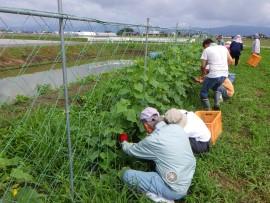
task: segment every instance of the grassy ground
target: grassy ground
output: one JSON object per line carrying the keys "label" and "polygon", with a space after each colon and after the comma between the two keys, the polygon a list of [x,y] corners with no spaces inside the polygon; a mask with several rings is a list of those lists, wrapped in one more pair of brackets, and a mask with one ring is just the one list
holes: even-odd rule
{"label": "grassy ground", "polygon": [[[37,47],[20,47],[2,48],[0,51],[0,78],[3,78],[11,76],[15,76],[23,74],[43,71],[57,68],[61,68],[59,46],[39,46]],[[66,46],[66,55],[68,68],[72,66],[94,62],[118,59],[133,59],[140,56],[144,56],[144,45],[141,43],[133,43],[135,44],[127,43],[100,43],[96,44],[91,44]],[[154,50],[161,49],[163,45],[161,44],[149,44],[149,50]]]}
{"label": "grassy ground", "polygon": [[[1,35],[0,33],[0,38],[3,39],[14,39],[31,40],[45,40],[56,41],[60,41],[60,37],[58,35],[52,34],[18,34],[2,33]],[[86,42],[87,40],[87,38],[73,37],[66,37],[66,40],[69,41]]]}
{"label": "grassy ground", "polygon": [[[270,47],[270,39],[261,39],[260,38],[261,46],[266,47]],[[251,39],[244,39],[243,42],[244,46],[249,47],[253,46],[252,45],[253,40]]]}
{"label": "grassy ground", "polygon": [[[196,203],[200,202],[219,203],[268,203],[270,198],[270,152],[269,148],[270,144],[270,139],[269,135],[270,129],[270,84],[268,80],[270,73],[268,57],[270,53],[270,49],[262,49],[262,55],[263,59],[260,65],[256,68],[249,67],[246,62],[250,52],[245,50],[241,57],[239,67],[236,68],[232,67],[230,71],[236,73],[235,94],[231,99],[222,104],[223,132],[218,141],[211,149],[210,153],[197,158],[197,166],[195,175],[188,195],[185,199],[177,202]],[[92,202],[117,202],[121,203],[132,202],[149,202],[144,196],[122,187],[122,182],[116,178],[107,174],[96,178],[89,175],[87,184],[79,186],[81,193],[85,193],[85,198]],[[23,113],[30,105],[18,104],[1,109],[1,127],[6,127],[12,121],[12,117],[16,119],[16,107],[19,113]],[[198,97],[199,90],[200,86],[198,85],[183,107],[194,111],[201,108]],[[40,98],[37,102],[38,105],[49,104],[57,94],[50,92],[51,96],[45,95]],[[140,161],[133,159],[134,166],[140,167]],[[91,85],[83,89],[82,94],[90,89]],[[62,95],[60,105],[63,106]],[[74,86],[74,92],[78,91]]]}
{"label": "grassy ground", "polygon": [[262,54],[263,59],[260,65],[256,68],[249,67],[246,62],[250,52],[244,50],[239,67],[235,68],[231,68],[231,72],[236,73],[235,94],[232,99],[222,104],[223,131],[217,143],[212,148],[210,153],[197,159],[197,168],[190,194],[186,199],[186,202],[220,202],[267,203],[270,199],[270,177],[269,173],[270,169],[270,139],[269,135],[270,131],[270,86],[269,79],[270,73],[268,57],[270,53],[270,50],[263,49]]}

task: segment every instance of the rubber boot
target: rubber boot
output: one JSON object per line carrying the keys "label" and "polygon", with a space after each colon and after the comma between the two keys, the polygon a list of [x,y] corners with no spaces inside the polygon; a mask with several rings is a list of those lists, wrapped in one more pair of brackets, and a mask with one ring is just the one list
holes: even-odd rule
{"label": "rubber boot", "polygon": [[210,103],[209,99],[203,99],[201,100],[202,102],[203,108],[206,110],[211,110]]}
{"label": "rubber boot", "polygon": [[217,91],[216,90],[214,97],[214,110],[220,110],[220,104],[222,95],[221,92]]}

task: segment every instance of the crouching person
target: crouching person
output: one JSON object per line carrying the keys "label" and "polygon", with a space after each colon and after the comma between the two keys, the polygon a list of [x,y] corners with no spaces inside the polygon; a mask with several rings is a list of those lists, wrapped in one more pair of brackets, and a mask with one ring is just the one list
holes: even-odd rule
{"label": "crouching person", "polygon": [[189,112],[185,110],[183,110],[172,108],[165,113],[165,117],[164,119],[167,123],[172,124],[177,124],[181,126],[187,134],[189,138],[190,143],[193,153],[198,154],[209,151],[210,142],[211,134],[209,130],[205,124],[201,119],[199,116],[198,116],[193,112]]}
{"label": "crouching person", "polygon": [[155,109],[151,107],[148,107],[141,112],[140,119],[146,131],[149,135],[138,143],[129,143],[128,140],[127,135],[120,135],[119,140],[121,143],[123,151],[129,155],[139,158],[154,161],[156,167],[156,171],[150,172],[146,172],[134,170],[126,170],[123,175],[124,182],[130,186],[137,188],[140,191],[145,193],[147,197],[156,202],[175,202],[173,201],[185,197],[192,180],[196,165],[196,161],[190,146],[188,137],[180,125],[172,124],[167,125],[164,121],[161,121],[159,112]]}
{"label": "crouching person", "polygon": [[223,83],[219,88],[219,89],[221,92],[221,101],[231,98],[234,94],[234,88],[233,83],[235,79],[235,78],[234,74],[229,74],[228,78],[225,79]]}

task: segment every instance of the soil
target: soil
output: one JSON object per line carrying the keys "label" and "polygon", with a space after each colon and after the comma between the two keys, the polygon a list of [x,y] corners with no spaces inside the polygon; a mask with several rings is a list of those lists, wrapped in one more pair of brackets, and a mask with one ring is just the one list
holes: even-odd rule
{"label": "soil", "polygon": [[217,171],[212,173],[211,172],[210,176],[214,177],[220,184],[223,188],[234,190],[236,192],[240,192],[248,183],[248,181],[241,179],[239,179],[235,180],[230,177],[227,175],[219,171]]}
{"label": "soil", "polygon": [[[42,105],[46,105],[50,106],[55,105],[57,99],[57,103],[56,106],[59,107],[64,107],[65,105],[64,95],[63,94],[59,95],[59,91],[53,91],[48,94],[44,95],[43,95],[37,98],[35,105],[39,106]],[[77,95],[83,95],[87,92],[90,91],[94,83],[90,83],[92,84],[86,84],[82,85],[78,84],[75,84],[68,88],[68,95],[70,99],[70,101],[69,102],[73,104],[80,104],[78,100],[74,100],[71,98],[73,98]]]}
{"label": "soil", "polygon": [[5,57],[0,57],[0,69],[3,69],[8,66],[19,66],[25,63],[25,61],[21,59],[16,59]]}
{"label": "soil", "polygon": [[[15,104],[9,105],[10,106],[0,108],[0,118],[1,124],[3,121],[3,125],[6,125],[11,121],[24,115],[32,104],[33,100],[29,99],[29,100]],[[60,108],[64,108],[65,105],[64,94],[59,92],[59,90],[53,90],[55,91],[51,91],[44,95],[39,96],[34,103],[34,105],[32,109],[38,108],[42,106],[52,106],[56,105],[56,107]],[[74,105],[81,105],[80,100],[78,99],[72,99],[77,95],[83,95],[89,91],[90,91],[93,86],[94,86],[95,82],[90,83],[82,85],[78,84],[74,84],[72,85],[68,88],[68,92],[70,100],[69,102],[73,104]]]}
{"label": "soil", "polygon": [[257,89],[255,93],[256,96],[259,97],[263,97],[265,95],[265,91],[262,89]]}

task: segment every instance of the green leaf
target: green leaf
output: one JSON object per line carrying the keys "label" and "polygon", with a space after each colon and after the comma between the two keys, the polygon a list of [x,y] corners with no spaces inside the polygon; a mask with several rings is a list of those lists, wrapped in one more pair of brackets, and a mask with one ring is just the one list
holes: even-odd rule
{"label": "green leaf", "polygon": [[[139,80],[141,80],[145,82],[149,81],[148,80],[148,79],[147,75],[142,74],[139,78]],[[137,80],[137,75],[136,78]]]}
{"label": "green leaf", "polygon": [[113,140],[109,138],[106,139],[102,141],[102,146],[107,146],[112,147],[116,145],[116,144],[115,140]]}
{"label": "green leaf", "polygon": [[116,105],[116,113],[121,113],[126,112],[128,107],[130,104],[129,100],[123,99],[121,99]]}
{"label": "green leaf", "polygon": [[170,101],[166,95],[162,95],[164,96],[162,98],[164,102],[169,103],[170,103]]}
{"label": "green leaf", "polygon": [[21,169],[15,168],[13,169],[12,170],[10,174],[10,177],[14,178],[18,181],[27,182],[33,182],[33,178],[34,180],[33,176],[30,175],[30,174],[23,172]]}
{"label": "green leaf", "polygon": [[159,86],[159,82],[156,81],[156,80],[152,80],[149,82],[154,88],[155,86],[155,88]]}
{"label": "green leaf", "polygon": [[163,67],[159,67],[158,69],[157,67],[157,71],[162,75],[166,75],[167,74],[164,68]]}
{"label": "green leaf", "polygon": [[107,154],[105,152],[102,152],[101,151],[100,156],[103,160],[107,159]]}
{"label": "green leaf", "polygon": [[129,93],[130,92],[129,89],[122,88],[119,92],[119,95],[125,95]]}
{"label": "green leaf", "polygon": [[140,83],[138,83],[134,85],[134,89],[140,92],[143,92],[143,85]]}
{"label": "green leaf", "polygon": [[137,121],[137,115],[135,110],[133,109],[128,109],[126,113],[125,114],[127,118],[128,121],[135,122]]}
{"label": "green leaf", "polygon": [[138,93],[136,94],[135,92],[133,96],[138,100],[140,99],[144,99],[144,94]]}
{"label": "green leaf", "polygon": [[99,166],[104,170],[106,171],[109,167],[109,165],[107,161],[101,161],[100,163],[99,161]]}
{"label": "green leaf", "polygon": [[155,104],[156,103],[156,99],[155,98],[148,95],[145,95],[145,100],[150,104]]}
{"label": "green leaf", "polygon": [[93,151],[89,157],[88,155],[88,159],[91,161],[93,161],[98,158],[99,154],[99,152],[98,151],[94,151],[94,153]]}

